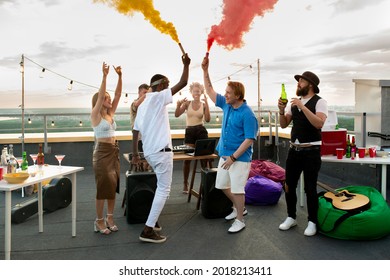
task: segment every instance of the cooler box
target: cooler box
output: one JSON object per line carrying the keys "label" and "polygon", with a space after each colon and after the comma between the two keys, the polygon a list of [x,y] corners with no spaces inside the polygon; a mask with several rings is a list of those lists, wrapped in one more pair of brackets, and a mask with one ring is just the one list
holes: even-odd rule
{"label": "cooler box", "polygon": [[338,123],[336,111],[328,111],[328,116],[326,121],[322,129],[321,134],[322,136],[321,155],[336,155],[336,148],[343,148],[345,155],[346,143],[347,133],[347,129],[343,128],[335,129]]}

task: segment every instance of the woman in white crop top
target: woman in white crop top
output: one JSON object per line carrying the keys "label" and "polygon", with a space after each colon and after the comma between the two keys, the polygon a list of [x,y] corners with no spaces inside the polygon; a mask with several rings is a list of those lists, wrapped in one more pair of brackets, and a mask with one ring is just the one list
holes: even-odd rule
{"label": "woman in white crop top", "polygon": [[[204,94],[204,89],[203,85],[197,82],[193,82],[189,88],[193,98],[193,101],[189,101],[185,98],[177,102],[177,106],[175,112],[175,117],[179,117],[185,112],[187,112],[186,117],[186,126],[184,143],[189,146],[194,147],[196,140],[208,138],[208,134],[207,130],[204,125],[204,121],[209,122],[211,117],[210,116],[210,112],[206,96]],[[183,166],[183,172],[184,180],[183,193],[186,194],[188,193],[188,181],[191,161],[184,161]],[[202,93],[204,98],[200,100]],[[202,166],[206,163],[202,162]]]}
{"label": "woman in white crop top", "polygon": [[[96,219],[94,223],[94,231],[106,235],[118,231],[118,227],[114,224],[113,215],[116,192],[119,192],[120,165],[119,164],[119,150],[115,135],[116,124],[114,120],[114,115],[120,99],[122,90],[122,74],[121,67],[112,66],[118,75],[118,80],[113,102],[110,96],[106,91],[106,79],[109,72],[109,66],[104,62],[102,67],[103,75],[102,82],[99,91],[93,96],[92,101],[91,123],[95,134],[95,145],[93,153],[93,166],[97,191],[96,194]],[[104,205],[106,200],[107,202],[107,213],[104,219]]]}

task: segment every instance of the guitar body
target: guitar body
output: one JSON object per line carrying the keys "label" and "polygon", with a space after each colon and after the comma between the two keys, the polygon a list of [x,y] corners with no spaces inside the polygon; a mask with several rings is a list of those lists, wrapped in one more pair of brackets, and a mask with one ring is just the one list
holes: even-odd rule
{"label": "guitar body", "polygon": [[364,195],[360,194],[351,193],[346,190],[343,190],[337,193],[329,192],[328,192],[324,194],[324,198],[325,197],[332,200],[332,204],[335,208],[343,210],[353,210],[358,209],[367,205],[371,202],[370,201],[368,197]]}

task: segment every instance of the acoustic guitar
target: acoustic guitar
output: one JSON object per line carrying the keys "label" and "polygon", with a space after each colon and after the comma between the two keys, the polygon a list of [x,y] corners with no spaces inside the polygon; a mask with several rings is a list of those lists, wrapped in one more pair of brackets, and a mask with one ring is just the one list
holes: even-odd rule
{"label": "acoustic guitar", "polygon": [[336,190],[325,184],[317,181],[317,185],[324,189],[328,191],[324,195],[324,197],[332,200],[332,204],[335,208],[343,210],[354,210],[365,206],[369,204],[370,202],[369,198],[367,196],[360,194],[351,193],[347,190],[336,191]]}

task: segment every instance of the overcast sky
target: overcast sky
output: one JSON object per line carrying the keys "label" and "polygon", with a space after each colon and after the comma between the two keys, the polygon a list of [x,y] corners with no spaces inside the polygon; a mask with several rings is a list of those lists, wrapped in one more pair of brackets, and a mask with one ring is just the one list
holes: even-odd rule
{"label": "overcast sky", "polygon": [[[135,93],[139,84],[149,83],[152,75],[160,73],[169,77],[172,86],[179,80],[182,68],[181,52],[176,42],[169,36],[158,31],[139,13],[129,16],[123,15],[107,5],[87,0],[0,0],[0,31],[1,36],[0,69],[0,92],[1,108],[17,108],[21,101],[21,76],[19,65],[22,53],[26,56],[25,65],[25,108],[54,107],[90,107],[90,101],[101,81],[101,65],[104,60],[111,65],[122,65],[124,79],[123,92]],[[308,70],[315,72],[320,78],[320,94],[331,105],[354,105],[354,84],[351,79],[390,79],[390,21],[388,17],[390,1],[379,0],[278,0],[273,10],[255,18],[248,33],[243,36],[244,46],[238,49],[228,50],[216,44],[212,46],[210,53],[210,74],[215,89],[223,94],[228,77],[243,82],[246,87],[246,98],[251,105],[256,106],[258,98],[258,75],[257,60],[260,60],[260,95],[264,106],[275,105],[280,93],[280,84],[285,83],[289,97],[295,96],[296,83],[293,76]],[[161,14],[161,18],[175,26],[179,39],[191,58],[190,82],[197,81],[203,82],[200,64],[206,51],[206,41],[212,25],[220,23],[222,14],[222,0],[154,0],[154,6]],[[108,89],[114,90],[117,78],[112,68],[108,78]],[[44,78],[38,78],[43,66],[48,69]],[[72,91],[66,90],[70,80],[75,80]],[[182,96],[188,95],[188,87],[182,91]],[[124,98],[120,106],[127,107]],[[134,99],[136,95],[130,95],[129,100]]]}

